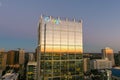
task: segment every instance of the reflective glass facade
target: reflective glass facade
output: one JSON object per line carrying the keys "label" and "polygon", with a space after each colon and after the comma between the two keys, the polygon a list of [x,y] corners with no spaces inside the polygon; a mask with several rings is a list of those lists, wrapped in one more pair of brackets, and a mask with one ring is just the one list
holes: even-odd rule
{"label": "reflective glass facade", "polygon": [[41,17],[39,24],[38,37],[38,41],[39,49],[37,58],[39,58],[37,60],[40,65],[38,70],[40,70],[39,75],[41,80],[83,80],[83,60],[82,55],[83,51],[82,38],[82,22],[78,22],[66,20],[61,20],[58,17],[56,20],[58,20],[59,19],[59,22],[55,21],[55,20],[55,18],[47,17],[50,19],[47,21],[45,21],[45,17]]}

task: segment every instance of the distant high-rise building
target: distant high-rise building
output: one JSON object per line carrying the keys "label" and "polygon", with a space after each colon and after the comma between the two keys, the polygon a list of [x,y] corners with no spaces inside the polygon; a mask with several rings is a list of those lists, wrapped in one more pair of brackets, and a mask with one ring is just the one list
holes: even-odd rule
{"label": "distant high-rise building", "polygon": [[7,58],[7,65],[12,66],[16,66],[14,65],[18,66],[22,66],[21,67],[24,65],[25,59],[25,53],[24,49],[19,49],[17,50],[12,50],[8,51]]}
{"label": "distant high-rise building", "polygon": [[108,60],[112,61],[112,66],[116,65],[115,64],[114,60],[114,56],[113,49],[112,49],[108,47],[104,48],[106,49],[102,49],[103,59],[108,58]]}
{"label": "distant high-rise building", "polygon": [[7,60],[6,62],[7,58],[7,52],[4,52],[4,50],[0,50],[0,69],[4,70],[6,68],[6,64]]}
{"label": "distant high-rise building", "polygon": [[25,61],[25,53],[24,49],[20,49],[18,50],[19,52],[19,64],[23,65]]}
{"label": "distant high-rise building", "polygon": [[37,69],[38,73],[37,80],[83,80],[83,59],[82,55],[83,51],[82,32],[82,21],[75,21],[75,19],[71,20],[66,19],[66,20],[59,18],[59,17],[57,18],[45,16],[41,16],[39,23],[38,34],[38,42],[37,57],[37,61],[38,67],[37,65],[38,71]]}
{"label": "distant high-rise building", "polygon": [[15,50],[10,50],[9,52],[8,50],[7,57],[7,65],[12,66],[20,64],[19,63],[19,52]]}

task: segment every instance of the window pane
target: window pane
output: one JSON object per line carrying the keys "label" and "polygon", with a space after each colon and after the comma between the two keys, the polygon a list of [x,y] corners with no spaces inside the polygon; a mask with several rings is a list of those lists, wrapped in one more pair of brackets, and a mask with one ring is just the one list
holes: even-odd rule
{"label": "window pane", "polygon": [[82,37],[82,33],[80,32],[77,32],[75,33],[76,39],[78,38],[81,39]]}
{"label": "window pane", "polygon": [[74,23],[70,24],[69,25],[68,30],[70,31],[74,31],[75,30],[75,26],[72,24]]}
{"label": "window pane", "polygon": [[54,32],[50,31],[46,31],[46,44],[52,44],[52,40],[53,38],[52,33]]}
{"label": "window pane", "polygon": [[75,59],[75,54],[69,54],[69,59]]}
{"label": "window pane", "polygon": [[76,54],[76,59],[82,59],[82,54]]}
{"label": "window pane", "polygon": [[53,30],[53,25],[49,23],[47,23],[46,28],[46,30]]}
{"label": "window pane", "polygon": [[58,24],[54,24],[53,28],[54,26],[54,30],[60,30],[61,26]]}
{"label": "window pane", "polygon": [[76,33],[76,36],[75,45],[82,45],[82,34],[80,33]]}
{"label": "window pane", "polygon": [[60,44],[60,31],[54,31],[54,44]]}
{"label": "window pane", "polygon": [[[46,50],[45,52],[52,52],[53,48],[52,45],[46,45],[45,51]],[[41,51],[44,52],[44,45],[41,45]]]}
{"label": "window pane", "polygon": [[75,31],[82,32],[82,25],[80,23],[79,26],[76,26]]}
{"label": "window pane", "polygon": [[73,46],[69,46],[69,52],[75,52],[75,47]]}
{"label": "window pane", "polygon": [[82,53],[83,51],[82,46],[76,46],[76,52],[78,52]]}
{"label": "window pane", "polygon": [[62,30],[61,35],[61,45],[67,45],[67,32],[63,32]]}
{"label": "window pane", "polygon": [[69,45],[74,45],[74,32],[69,32]]}
{"label": "window pane", "polygon": [[82,40],[76,40],[75,45],[79,45],[82,46]]}
{"label": "window pane", "polygon": [[60,52],[60,46],[54,46],[54,50],[53,48],[54,52]]}
{"label": "window pane", "polygon": [[53,49],[52,46],[46,45],[46,52],[52,52]]}
{"label": "window pane", "polygon": [[53,59],[56,60],[60,60],[60,54],[58,53],[53,53]]}
{"label": "window pane", "polygon": [[68,48],[67,50],[67,46],[62,45],[61,48],[61,52],[67,52]]}
{"label": "window pane", "polygon": [[62,32],[63,31],[67,31],[68,30],[68,26],[66,25],[62,26],[61,27]]}
{"label": "window pane", "polygon": [[61,45],[67,45],[67,39],[61,39]]}

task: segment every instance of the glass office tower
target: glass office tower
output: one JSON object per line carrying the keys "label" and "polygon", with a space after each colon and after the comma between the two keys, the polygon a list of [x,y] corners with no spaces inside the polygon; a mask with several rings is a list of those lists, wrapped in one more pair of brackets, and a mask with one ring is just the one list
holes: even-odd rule
{"label": "glass office tower", "polygon": [[75,19],[73,20],[57,18],[54,18],[50,16],[49,17],[43,16],[42,15],[39,22],[38,35],[38,51],[37,55],[38,73],[38,80],[83,80],[83,59],[82,55],[83,51],[82,32],[82,21],[75,21]]}

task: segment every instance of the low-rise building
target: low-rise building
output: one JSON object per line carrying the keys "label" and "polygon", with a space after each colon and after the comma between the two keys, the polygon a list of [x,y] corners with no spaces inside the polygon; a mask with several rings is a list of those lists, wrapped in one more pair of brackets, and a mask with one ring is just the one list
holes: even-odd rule
{"label": "low-rise building", "polygon": [[93,59],[95,60],[91,60],[90,63],[90,68],[93,69],[111,69],[112,67],[112,61],[110,61],[107,59]]}

